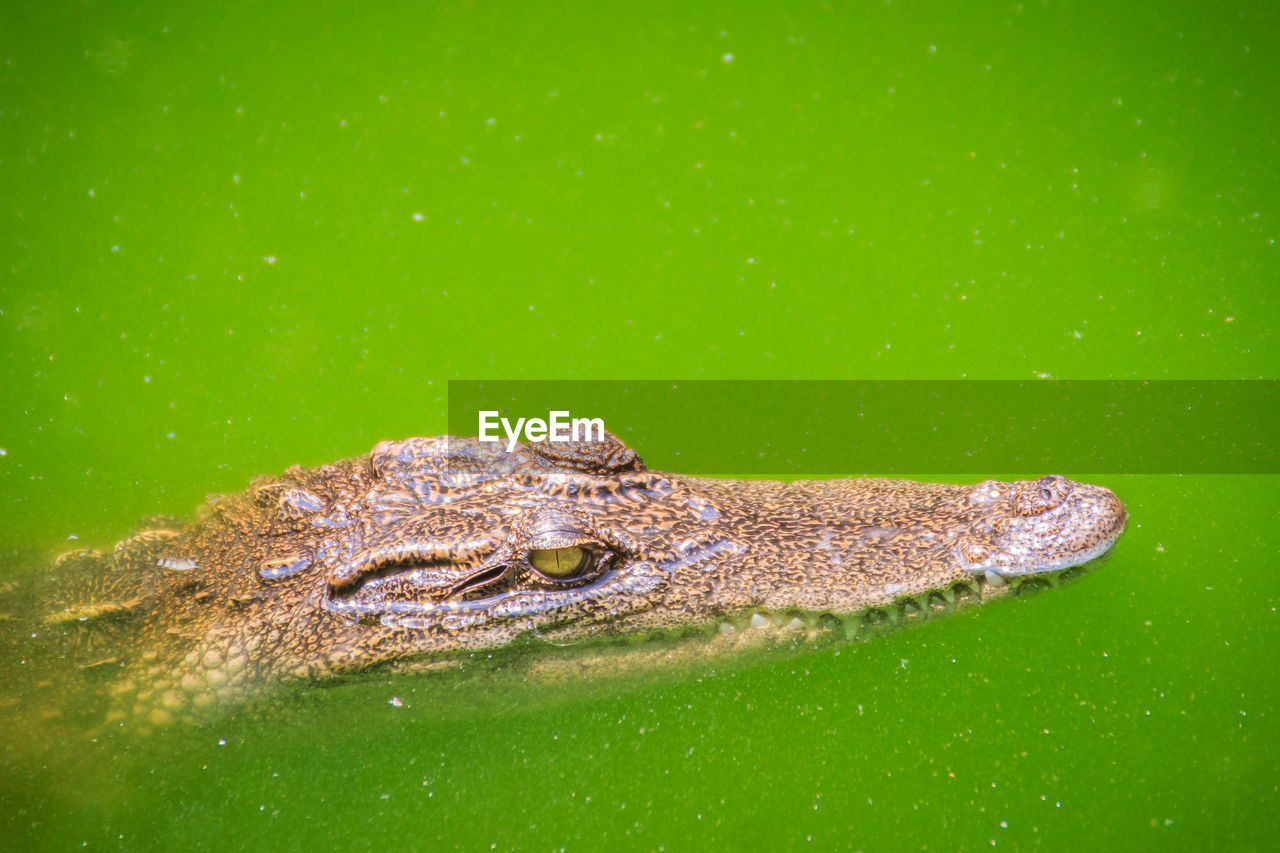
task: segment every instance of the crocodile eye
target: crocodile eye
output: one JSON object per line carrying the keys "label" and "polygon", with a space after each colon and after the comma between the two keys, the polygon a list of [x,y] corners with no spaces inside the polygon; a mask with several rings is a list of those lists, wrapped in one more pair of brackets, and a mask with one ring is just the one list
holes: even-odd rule
{"label": "crocodile eye", "polygon": [[585,573],[589,566],[590,552],[586,548],[574,546],[554,549],[535,549],[528,552],[529,561],[535,570],[546,577],[556,580],[571,580]]}

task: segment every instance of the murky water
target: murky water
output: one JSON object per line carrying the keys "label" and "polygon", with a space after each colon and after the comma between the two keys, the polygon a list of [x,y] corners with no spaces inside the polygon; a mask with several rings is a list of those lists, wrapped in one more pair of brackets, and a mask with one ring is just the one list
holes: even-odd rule
{"label": "murky water", "polygon": [[[1275,308],[1277,19],[1272,7],[1018,6],[963,11],[950,5],[656,7],[444,4],[379,8],[344,21],[308,6],[8,8],[0,15],[0,354],[1,581],[17,583],[70,544],[112,545],[143,515],[191,512],[207,493],[240,490],[252,475],[364,453],[379,439],[443,432],[448,378],[1275,378]],[[0,736],[0,836],[14,849],[345,847],[670,849],[814,844],[866,849],[1270,848],[1277,773],[1277,483],[1273,477],[1098,477],[1128,502],[1132,526],[1106,567],[1066,589],[970,612],[864,644],[580,691],[500,681],[473,705],[442,681],[385,676],[283,695],[254,711],[136,741],[90,739],[52,702]],[[5,652],[5,718],[24,709],[13,652]],[[716,412],[688,428],[734,432]]]}

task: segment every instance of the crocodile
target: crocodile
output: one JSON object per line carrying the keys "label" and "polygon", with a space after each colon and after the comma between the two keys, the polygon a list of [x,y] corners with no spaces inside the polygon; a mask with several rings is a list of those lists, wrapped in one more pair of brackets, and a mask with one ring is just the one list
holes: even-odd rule
{"label": "crocodile", "polygon": [[761,637],[802,643],[830,633],[852,638],[882,623],[906,623],[1058,583],[1100,561],[1125,530],[1126,508],[1110,490],[1050,475],[1033,481],[957,485],[878,479],[783,482],[711,479],[652,471],[617,437],[607,432],[598,440],[504,446],[448,436],[381,442],[364,456],[254,479],[243,493],[211,497],[190,525],[162,519],[105,553],[83,550],[64,555],[53,574],[58,599],[25,641],[57,641],[58,659],[101,680],[114,726],[158,727],[227,707],[282,681],[328,679],[381,667],[446,668],[522,640],[559,646],[659,635],[724,645]]}

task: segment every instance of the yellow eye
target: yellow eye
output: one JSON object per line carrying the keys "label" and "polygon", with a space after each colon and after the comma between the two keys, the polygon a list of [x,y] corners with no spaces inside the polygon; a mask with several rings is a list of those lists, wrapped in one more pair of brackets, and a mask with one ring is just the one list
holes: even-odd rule
{"label": "yellow eye", "polygon": [[586,548],[574,546],[565,548],[534,550],[529,551],[529,561],[538,572],[552,579],[565,580],[574,578],[586,571],[590,554]]}

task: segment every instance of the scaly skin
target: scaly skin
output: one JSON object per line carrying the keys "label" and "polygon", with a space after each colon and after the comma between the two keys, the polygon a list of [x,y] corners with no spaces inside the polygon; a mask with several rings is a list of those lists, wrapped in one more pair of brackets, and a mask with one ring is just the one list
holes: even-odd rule
{"label": "scaly skin", "polygon": [[[257,480],[242,494],[213,499],[195,524],[156,527],[123,541],[109,557],[82,551],[67,558],[57,576],[63,603],[47,615],[34,641],[62,637],[62,657],[89,671],[105,671],[115,721],[158,726],[240,700],[267,684],[290,679],[318,679],[389,664],[425,669],[456,664],[475,650],[495,649],[531,635],[560,645],[591,638],[708,628],[714,639],[760,627],[802,636],[837,626],[851,635],[867,622],[902,620],[1002,597],[1027,582],[1040,585],[1104,554],[1125,530],[1126,509],[1110,490],[1050,476],[1033,482],[944,485],[895,480],[844,480],[794,483],[712,480],[648,471],[633,451],[609,434],[603,442],[523,445],[512,452],[471,439],[440,437],[381,443],[365,456]],[[559,579],[533,566],[549,552],[554,575],[558,560],[583,564]]]}

